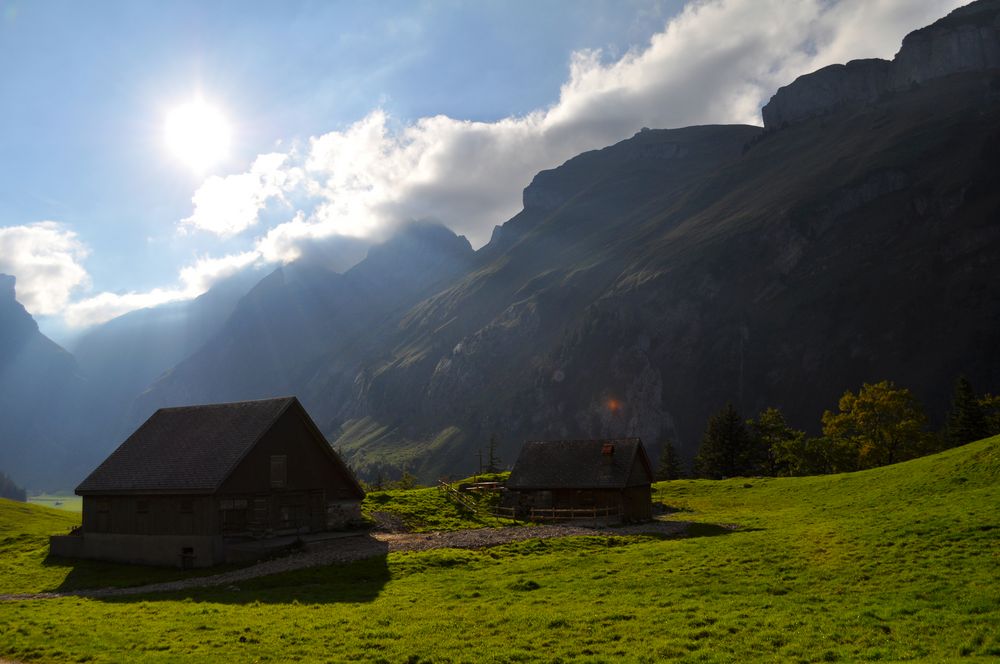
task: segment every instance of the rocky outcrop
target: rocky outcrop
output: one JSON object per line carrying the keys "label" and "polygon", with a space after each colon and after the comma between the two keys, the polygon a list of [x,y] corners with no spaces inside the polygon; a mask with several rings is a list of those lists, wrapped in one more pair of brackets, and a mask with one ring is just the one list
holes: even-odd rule
{"label": "rocky outcrop", "polygon": [[932,25],[909,34],[903,41],[901,48],[892,61],[876,59],[855,60],[843,65],[832,65],[798,78],[792,83],[779,89],[762,110],[765,129],[776,129],[793,123],[839,111],[846,107],[873,104],[886,94],[907,89],[916,84],[955,73],[1000,68],[1000,0],[980,0],[957,10]]}

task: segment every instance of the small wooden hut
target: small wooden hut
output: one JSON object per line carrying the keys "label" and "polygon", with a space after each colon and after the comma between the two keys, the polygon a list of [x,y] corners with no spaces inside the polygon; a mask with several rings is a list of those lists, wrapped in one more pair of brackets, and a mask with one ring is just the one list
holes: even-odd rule
{"label": "small wooden hut", "polygon": [[650,461],[639,438],[619,439],[538,441],[525,442],[507,482],[503,505],[518,518],[533,519],[571,519],[602,518],[610,520],[641,521],[651,519],[651,484],[653,477]]}
{"label": "small wooden hut", "polygon": [[75,492],[83,497],[82,527],[75,534],[51,538],[50,553],[57,555],[159,565],[210,566],[236,557],[229,554],[240,544],[338,529],[359,519],[363,490],[295,397],[159,409],[79,485]]}

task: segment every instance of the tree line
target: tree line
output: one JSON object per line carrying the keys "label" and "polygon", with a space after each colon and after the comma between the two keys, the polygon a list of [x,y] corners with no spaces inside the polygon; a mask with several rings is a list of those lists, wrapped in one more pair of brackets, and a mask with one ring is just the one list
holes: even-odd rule
{"label": "tree line", "polygon": [[4,498],[21,502],[25,502],[27,498],[25,489],[19,486],[9,477],[4,473],[0,471],[0,498]]}
{"label": "tree line", "polygon": [[926,415],[911,392],[888,381],[863,385],[856,394],[848,390],[839,400],[837,412],[827,410],[821,416],[822,436],[812,437],[791,427],[777,408],[767,408],[754,419],[744,420],[732,403],[710,417],[689,474],[671,441],[664,442],[656,478],[663,480],[690,476],[713,479],[740,476],[797,476],[848,472],[896,463],[964,444],[1000,433],[1000,395],[977,394],[968,380],[961,376],[957,381],[946,424],[941,431],[931,431]]}

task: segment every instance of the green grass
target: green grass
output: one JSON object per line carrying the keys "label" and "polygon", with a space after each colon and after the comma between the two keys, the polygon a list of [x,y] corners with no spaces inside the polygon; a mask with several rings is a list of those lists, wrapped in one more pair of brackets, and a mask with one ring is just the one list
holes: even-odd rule
{"label": "green grass", "polygon": [[[386,512],[400,518],[412,532],[442,531],[486,527],[493,527],[518,524],[519,522],[507,519],[500,519],[484,514],[489,510],[491,503],[488,496],[477,499],[484,509],[483,516],[474,515],[458,506],[447,497],[446,493],[436,487],[401,490],[372,491],[367,494],[362,507],[365,514],[369,515],[374,511]],[[493,479],[501,476],[483,475],[481,479]],[[469,494],[470,499],[477,500],[476,496]]]}
{"label": "green grass", "polygon": [[[58,509],[0,499],[0,593],[29,593],[107,587],[127,587],[172,580],[196,575],[213,574],[231,567],[189,571],[57,558],[48,557],[48,538],[50,534],[66,534],[80,523],[80,514]],[[0,635],[0,653],[4,639]]]}
{"label": "green grass", "polygon": [[82,511],[82,497],[70,494],[66,495],[58,495],[43,494],[35,496],[29,496],[27,502],[31,504],[42,505],[53,508],[78,513]]}
{"label": "green grass", "polygon": [[[670,482],[656,486],[656,498],[683,510],[672,517],[700,523],[689,538],[676,540],[618,536],[536,540],[480,551],[441,550],[390,556],[348,565],[306,570],[241,583],[238,590],[220,588],[107,601],[71,599],[0,604],[0,655],[24,661],[225,661],[544,662],[919,661],[996,661],[1000,654],[1000,570],[1000,437],[933,456],[878,470],[831,477]],[[21,524],[3,521],[4,528],[38,529],[36,521],[55,518],[50,510],[34,512]],[[718,526],[741,524],[735,532]]]}

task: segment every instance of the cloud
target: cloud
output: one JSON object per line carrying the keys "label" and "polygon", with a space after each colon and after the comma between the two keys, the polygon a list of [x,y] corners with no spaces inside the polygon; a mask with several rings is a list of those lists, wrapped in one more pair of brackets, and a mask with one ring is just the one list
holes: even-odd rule
{"label": "cloud", "polygon": [[274,198],[281,199],[284,191],[294,186],[297,175],[296,168],[285,169],[281,167],[288,157],[277,152],[258,156],[248,172],[224,177],[212,176],[202,184],[193,197],[194,209],[193,214],[181,221],[181,229],[200,229],[226,238],[238,234],[257,223],[259,213],[266,205],[268,200]]}
{"label": "cloud", "polygon": [[[180,222],[182,232],[207,231],[226,238],[257,229],[250,252],[202,260],[181,270],[177,287],[123,295],[103,293],[70,306],[65,316],[72,325],[91,324],[135,308],[198,295],[226,271],[257,263],[290,262],[339,235],[380,239],[400,224],[415,220],[440,221],[478,246],[489,240],[492,228],[513,216],[521,208],[521,192],[537,171],[555,167],[577,154],[622,140],[644,127],[666,128],[715,123],[760,123],[759,110],[777,88],[819,67],[856,58],[893,56],[905,34],[960,6],[963,0],[714,0],[689,3],[646,43],[613,60],[600,50],[585,50],[570,54],[567,79],[552,106],[491,122],[476,122],[439,115],[400,123],[378,108],[344,129],[312,137],[305,146],[260,155],[245,173],[210,178],[194,193],[192,214]],[[261,224],[264,215],[275,203],[282,223]]]}
{"label": "cloud", "polygon": [[537,171],[557,166],[574,155],[624,139],[643,127],[672,127],[714,123],[759,123],[759,109],[779,86],[823,65],[860,57],[891,57],[904,35],[961,3],[953,0],[720,0],[690,3],[647,43],[608,63],[601,50],[580,51],[571,55],[568,78],[553,106],[492,122],[472,122],[443,116],[425,117],[397,127],[382,109],[376,109],[346,129],[313,137],[303,154],[269,155],[267,177],[260,177],[258,162],[247,174],[209,180],[195,196],[195,212],[183,223],[230,234],[254,225],[268,198],[283,198],[294,189],[299,193],[289,221],[270,228],[258,240],[257,251],[267,261],[289,261],[301,254],[303,245],[336,234],[379,237],[405,221],[431,219],[444,223],[477,246],[487,241],[494,225],[504,222],[520,209],[520,193]]}
{"label": "cloud", "polygon": [[89,277],[81,262],[88,254],[87,248],[78,239],[76,233],[53,221],[44,221],[31,224],[0,228],[0,271],[17,277],[17,298],[30,313],[37,315],[55,314],[63,310],[75,290],[89,285]]}
{"label": "cloud", "polygon": [[120,293],[103,292],[71,304],[62,312],[66,323],[72,327],[85,327],[101,323],[134,310],[153,307],[172,302],[192,299],[207,291],[213,284],[251,266],[259,260],[257,252],[246,252],[217,258],[202,257],[193,264],[182,268],[179,273],[180,286],[170,288],[157,288],[149,291]]}

